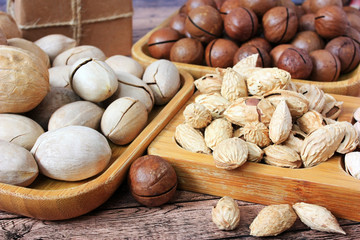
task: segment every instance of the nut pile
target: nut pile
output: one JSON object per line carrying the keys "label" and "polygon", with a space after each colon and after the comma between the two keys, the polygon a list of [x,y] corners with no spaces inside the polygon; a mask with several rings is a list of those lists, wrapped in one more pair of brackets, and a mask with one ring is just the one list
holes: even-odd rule
{"label": "nut pile", "polygon": [[[9,28],[0,29],[0,37],[2,41],[0,47],[1,64],[0,77],[0,148],[4,150],[0,154],[1,169],[0,174],[0,182],[24,186],[31,184],[39,173],[51,178],[64,181],[79,181],[96,175],[104,170],[109,164],[112,153],[109,142],[120,145],[127,145],[141,132],[148,122],[148,115],[155,105],[163,105],[170,101],[180,88],[180,74],[174,64],[167,60],[158,60],[145,69],[137,62],[129,57],[118,55],[107,58],[100,48],[88,45],[76,46],[75,40],[60,34],[49,35],[33,42],[21,38],[21,34],[8,34]],[[5,14],[7,21],[12,18]],[[16,25],[10,27],[17,29]],[[0,21],[2,24],[5,18]]]}
{"label": "nut pile", "polygon": [[[250,230],[250,235],[259,237],[276,236],[292,227],[298,217],[307,226],[314,230],[335,233],[346,234],[340,226],[332,213],[324,207],[317,205],[303,202],[299,202],[292,205],[286,204],[270,205],[263,208],[258,214],[249,226]],[[234,230],[240,223],[240,210],[238,204],[232,198],[225,196],[219,200],[216,206],[212,210],[212,220],[220,230]]]}
{"label": "nut pile", "polygon": [[212,154],[216,167],[230,170],[241,166],[247,161],[259,162],[263,161],[268,164],[280,167],[294,168],[315,166],[329,159],[335,152],[343,154],[351,152],[359,146],[359,135],[352,123],[336,121],[342,109],[342,103],[313,85],[306,84],[297,86],[291,82],[290,74],[283,70],[275,68],[256,68],[257,53],[242,60],[232,68],[219,69],[213,74],[208,74],[194,82],[200,94],[196,96],[194,102],[187,105],[183,112],[184,122],[176,127],[175,134],[175,139],[178,144],[185,149],[197,153]]}
{"label": "nut pile", "polygon": [[172,19],[167,27],[159,29],[150,36],[147,44],[150,55],[155,58],[164,58],[176,62],[225,68],[234,66],[240,60],[258,52],[259,56],[257,67],[276,67],[288,71],[293,78],[306,79],[317,81],[336,81],[341,73],[349,73],[357,67],[360,61],[360,12],[356,9],[347,6],[340,0],[331,1],[307,0],[301,5],[296,5],[290,0],[271,0],[259,1],[237,0],[188,0]]}

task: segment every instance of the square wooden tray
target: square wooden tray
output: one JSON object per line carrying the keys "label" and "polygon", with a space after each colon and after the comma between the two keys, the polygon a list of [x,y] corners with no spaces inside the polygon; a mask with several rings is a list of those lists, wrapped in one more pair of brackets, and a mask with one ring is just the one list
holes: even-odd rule
{"label": "square wooden tray", "polygon": [[[294,203],[302,201],[321,205],[333,212],[336,216],[352,220],[360,221],[360,181],[344,172],[342,156],[336,155],[329,160],[312,168],[292,169],[284,168],[258,163],[247,162],[239,168],[231,171],[216,168],[211,155],[190,152],[178,146],[174,139],[175,127],[184,122],[183,110],[189,103],[194,102],[194,98],[200,93],[197,92],[183,107],[148,147],[148,154],[159,155],[168,160],[174,167],[178,176],[179,188],[186,190],[220,196],[229,196],[235,199],[264,204]],[[355,109],[360,106],[359,98],[337,95],[332,95],[339,101],[344,101],[343,110],[339,118],[340,121],[351,121]]]}
{"label": "square wooden tray", "polygon": [[[340,76],[338,81],[334,82],[318,82],[314,81],[297,79],[293,79],[294,82],[298,84],[307,83],[313,84],[317,86],[327,93],[339,94],[341,95],[358,96],[360,93],[360,65],[354,70],[348,74],[344,74]],[[134,44],[131,50],[133,58],[145,66],[147,66],[153,62],[158,60],[150,56],[147,46],[147,43],[152,33],[157,30],[164,27],[168,26],[172,18],[178,12],[176,12],[164,21],[158,26],[149,32]],[[189,72],[196,79],[201,77],[208,73],[215,73],[215,68],[204,66],[191,64],[187,64],[174,62],[179,68]]]}
{"label": "square wooden tray", "polygon": [[48,220],[54,220],[67,219],[82,215],[96,208],[106,201],[120,185],[125,177],[128,169],[133,160],[142,155],[150,143],[154,138],[163,128],[192,95],[194,91],[193,77],[188,73],[180,70],[182,85],[180,89],[170,102],[163,106],[154,108],[151,112],[147,126],[129,145],[123,146],[118,146],[111,143],[112,151],[111,163],[105,171],[94,177],[86,180],[75,182],[69,182],[53,180],[40,175],[30,187],[21,187],[0,183],[0,210],[6,211],[34,218]]}

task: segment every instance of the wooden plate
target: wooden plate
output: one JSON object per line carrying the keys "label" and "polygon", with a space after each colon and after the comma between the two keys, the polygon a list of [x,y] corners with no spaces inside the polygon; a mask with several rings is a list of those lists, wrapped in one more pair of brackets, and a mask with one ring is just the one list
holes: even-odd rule
{"label": "wooden plate", "polygon": [[40,175],[30,187],[19,187],[0,183],[0,210],[2,210],[14,213],[39,219],[50,220],[54,220],[67,219],[82,215],[96,208],[106,201],[121,184],[132,161],[143,154],[149,144],[155,137],[192,95],[194,90],[193,77],[185,71],[181,71],[182,87],[169,103],[162,107],[155,107],[152,111],[149,117],[149,122],[147,126],[130,145],[122,146],[118,146],[111,143],[112,151],[111,163],[105,171],[94,177],[86,180],[75,182],[68,182],[53,180]]}
{"label": "wooden plate", "polygon": [[[211,155],[189,152],[178,146],[174,139],[175,127],[184,122],[183,110],[189,103],[193,102],[198,93],[193,96],[182,108],[178,113],[160,133],[148,147],[148,154],[160,155],[169,161],[174,167],[178,176],[179,188],[190,191],[220,196],[229,196],[241,200],[264,204],[295,203],[300,201],[317,204],[325,207],[332,211],[336,216],[352,220],[360,221],[360,181],[349,175],[344,171],[342,157],[338,155],[334,156],[329,160],[312,168],[290,169],[267,165],[262,163],[256,163],[248,162],[239,168],[231,171],[216,168]],[[354,110],[360,106],[359,98],[337,95],[332,95],[339,101],[344,101],[343,110],[339,118],[340,121],[351,121]]]}
{"label": "wooden plate", "polygon": [[[360,93],[360,64],[355,70],[350,73],[341,75],[338,81],[334,82],[318,82],[314,81],[297,79],[293,79],[297,84],[307,83],[314,84],[320,88],[324,91],[328,93],[339,94],[343,95],[356,96]],[[139,62],[145,66],[147,66],[158,59],[151,57],[147,48],[147,44],[148,40],[153,32],[161,28],[168,26],[172,18],[177,12],[176,11],[173,15],[168,18],[158,26],[149,32],[135,43],[132,48],[132,57]],[[208,73],[215,73],[215,68],[210,67],[191,64],[177,63],[173,62],[179,67],[177,68],[187,71],[192,74],[195,79],[199,78],[203,76]]]}

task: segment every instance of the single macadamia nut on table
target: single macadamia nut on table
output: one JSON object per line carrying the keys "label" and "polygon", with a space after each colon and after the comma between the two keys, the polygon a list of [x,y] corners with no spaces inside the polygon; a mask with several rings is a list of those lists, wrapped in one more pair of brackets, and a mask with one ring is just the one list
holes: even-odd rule
{"label": "single macadamia nut on table", "polygon": [[149,65],[146,69],[143,76],[143,81],[145,81],[151,88],[155,98],[155,104],[160,105],[165,104],[170,101],[172,97],[176,94],[180,87],[181,82],[180,79],[180,75],[178,70],[176,66],[171,62],[167,60],[161,59],[163,60],[158,60]]}
{"label": "single macadamia nut on table", "polygon": [[112,68],[115,73],[122,72],[126,72],[131,74],[139,78],[141,78],[143,74],[144,70],[144,69],[140,63],[132,58],[127,56],[121,55],[115,55],[106,59],[105,62]]}
{"label": "single macadamia nut on table", "polygon": [[62,128],[46,132],[39,137],[31,151],[37,162],[41,173],[50,178],[66,181],[80,181],[96,175],[106,168],[111,158],[111,149],[107,140],[102,134],[92,128],[81,126],[68,126]]}
{"label": "single macadamia nut on table", "polygon": [[174,62],[186,63],[191,64],[202,64],[204,56],[204,49],[200,41],[196,39],[190,38],[183,38],[179,40],[172,46],[170,53],[170,60]]}
{"label": "single macadamia nut on table", "polygon": [[147,206],[152,207],[159,206],[169,201],[174,195],[176,191],[177,183],[177,176],[175,171],[173,167],[164,159],[159,156],[153,155],[145,155],[135,160],[130,167],[128,177],[128,183],[133,197],[139,202]]}
{"label": "single macadamia nut on table", "polygon": [[116,74],[118,81],[118,88],[114,94],[109,98],[105,102],[109,104],[117,99],[124,97],[130,97],[138,100],[142,102],[145,106],[149,114],[152,109],[155,103],[154,95],[150,87],[143,81],[139,78],[129,73],[125,72],[118,71]]}
{"label": "single macadamia nut on table", "polygon": [[34,55],[27,51],[19,48],[4,45],[0,45],[0,59],[1,57],[0,66],[0,113],[20,113],[29,111],[37,106],[45,97],[49,90],[49,74],[48,70],[43,64],[39,64],[38,59]]}
{"label": "single macadamia nut on table", "polygon": [[72,65],[77,61],[82,58],[95,58],[101,61],[105,61],[106,57],[103,51],[100,49],[94,46],[88,45],[81,45],[83,46],[78,46],[68,49],[56,56],[54,60],[52,65],[53,67],[63,65]]}
{"label": "single macadamia nut on table", "polygon": [[150,55],[155,58],[160,59],[169,59],[170,55],[170,51],[175,42],[181,38],[180,34],[175,30],[169,27],[164,27],[166,28],[161,28],[152,33],[150,36],[147,44]]}
{"label": "single macadamia nut on table", "polygon": [[114,143],[120,145],[124,145],[130,143],[143,129],[146,125],[148,117],[148,113],[144,104],[138,100],[128,97],[123,97],[118,99],[113,102],[108,106],[103,114],[101,121],[101,129],[102,133]]}
{"label": "single macadamia nut on table", "polygon": [[65,51],[76,46],[76,40],[74,39],[61,34],[51,34],[43,37],[35,41],[34,43],[40,47],[49,57],[52,62],[54,60],[56,56]]}
{"label": "single macadamia nut on table", "polygon": [[0,139],[10,142],[14,143],[27,149],[27,150],[31,150],[36,140],[40,135],[44,133],[43,128],[37,123],[33,120],[25,116],[20,115],[16,114],[0,114]]}
{"label": "single macadamia nut on table", "polygon": [[71,72],[70,83],[73,90],[77,94],[82,98],[89,101],[95,102],[99,102],[103,101],[108,98],[116,91],[118,87],[117,78],[114,72],[109,65],[102,61],[92,58],[82,58],[75,62],[72,67]]}
{"label": "single macadamia nut on table", "polygon": [[21,186],[27,186],[31,184],[35,179],[38,175],[39,171],[37,164],[34,158],[30,152],[24,148],[14,143],[11,143],[4,140],[0,140],[0,166],[1,164],[0,173],[0,182],[3,183]]}
{"label": "single macadamia nut on table", "polygon": [[75,125],[84,126],[92,128],[96,130],[99,128],[101,119],[104,109],[93,103],[88,101],[77,101],[65,105],[56,110],[51,116],[49,121],[48,128],[49,131],[68,126]]}

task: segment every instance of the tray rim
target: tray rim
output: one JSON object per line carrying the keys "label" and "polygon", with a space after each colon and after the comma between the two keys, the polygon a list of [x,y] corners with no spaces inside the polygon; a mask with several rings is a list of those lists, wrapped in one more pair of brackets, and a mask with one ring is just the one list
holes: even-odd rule
{"label": "tray rim", "polygon": [[[360,92],[360,63],[352,72],[340,75],[339,80],[334,82],[320,82],[308,80],[300,79],[292,79],[294,83],[299,84],[314,84],[323,90],[328,93],[336,94],[345,95],[357,96]],[[144,52],[144,48],[146,48],[147,42],[150,37],[152,33],[161,28],[168,26],[171,20],[180,10],[177,10],[172,14],[159,25],[150,31],[145,35],[141,38],[132,46],[131,51],[133,58],[142,64],[146,66],[157,60]],[[172,62],[181,69],[185,70],[192,74],[195,80],[202,77],[206,74],[215,72],[215,68],[207,66],[198,65],[181,63],[177,62]]]}
{"label": "tray rim", "polygon": [[[220,196],[224,196],[219,189],[212,190],[207,187],[216,182],[227,182],[231,186],[223,186],[227,189],[238,184],[246,184],[246,177],[257,179],[274,179],[274,181],[281,179],[282,183],[287,183],[305,191],[307,186],[317,186],[331,189],[335,192],[343,189],[348,193],[355,193],[357,196],[349,196],[346,198],[360,197],[360,181],[346,173],[342,165],[342,159],[341,155],[337,154],[327,161],[320,164],[314,167],[297,169],[282,168],[261,163],[256,163],[248,162],[239,168],[234,170],[229,171],[221,169],[215,167],[212,155],[208,155],[199,153],[193,153],[184,149],[177,145],[174,139],[174,131],[176,124],[181,123],[184,119],[182,112],[187,105],[192,102],[199,92],[196,92],[152,142],[148,147],[148,154],[155,154],[165,158],[174,166],[179,178],[179,188],[185,190]],[[280,204],[279,200],[270,199],[265,199],[262,195],[257,199],[256,191],[261,191],[258,189],[251,189],[255,192],[253,197],[248,197],[252,194],[242,196],[225,193],[230,195],[236,199],[264,204]],[[329,202],[326,207],[338,216],[353,220],[360,221],[360,214],[345,214],[338,209],[333,203]],[[337,99],[342,98],[348,101],[356,101],[360,107],[360,98],[330,94]],[[293,193],[289,194],[285,187],[280,190],[277,188],[278,193],[282,193],[285,195],[298,194],[305,199],[309,198],[307,194]],[[248,185],[266,188],[271,187],[270,184],[254,183]],[[349,117],[340,115],[339,120],[344,121],[349,121]],[[350,109],[346,109],[345,115],[349,115]],[[333,175],[330,174],[338,174],[336,179],[332,179]],[[214,176],[224,176],[228,177],[219,179]],[[195,175],[200,171],[205,171],[199,176]],[[195,180],[201,187],[191,183]],[[211,177],[213,181],[207,182]],[[209,179],[201,179],[205,176]],[[288,203],[285,200],[280,203]],[[239,179],[245,181],[240,183]]]}
{"label": "tray rim", "polygon": [[[172,118],[176,114],[178,110],[192,95],[194,91],[193,77],[186,71],[178,69],[183,79],[183,83],[177,94],[173,97],[143,130],[112,163],[109,167],[99,175],[92,179],[79,185],[67,188],[59,189],[37,189],[0,183],[0,210],[44,220],[58,220],[67,219],[79,216],[89,212],[104,203],[121,184],[128,169],[133,160],[143,154],[150,143],[162,129]],[[86,198],[96,195],[95,199],[96,203],[89,203],[89,206],[82,206],[82,210],[76,210],[72,212],[66,209],[66,214],[59,216],[48,209],[48,212],[40,212],[34,211],[26,204],[29,203],[32,207],[35,203],[41,205],[41,201],[45,204],[51,202],[60,204],[61,209],[69,205],[78,198],[86,195]],[[113,143],[112,148],[118,148]],[[13,202],[12,205],[9,201]]]}

